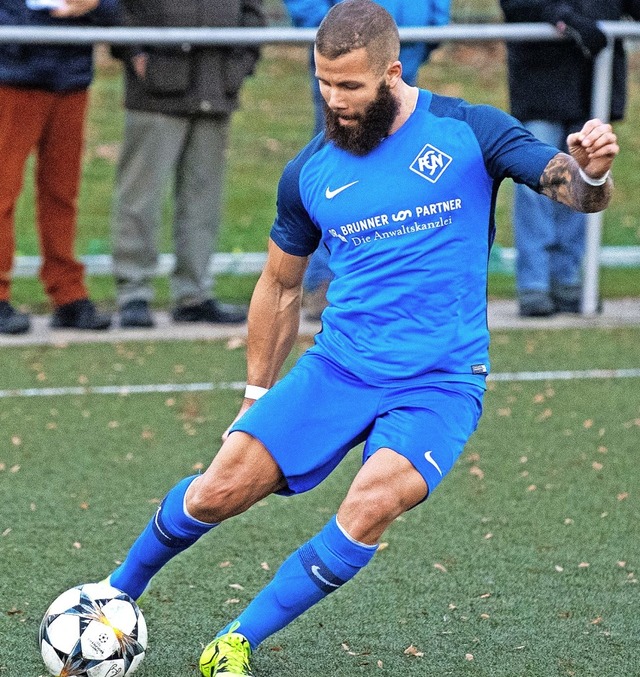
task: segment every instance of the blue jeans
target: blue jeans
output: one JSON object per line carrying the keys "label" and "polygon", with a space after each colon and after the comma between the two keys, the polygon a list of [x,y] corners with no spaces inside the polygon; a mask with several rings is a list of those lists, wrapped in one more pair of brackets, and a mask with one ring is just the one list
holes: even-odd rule
{"label": "blue jeans", "polygon": [[[527,291],[550,292],[556,286],[577,286],[581,285],[581,268],[585,245],[585,215],[553,201],[521,184],[515,184],[513,215],[514,240],[517,253],[516,264],[516,286],[519,294]],[[560,123],[535,120],[523,124],[538,139],[567,152],[566,136],[582,127]]]}

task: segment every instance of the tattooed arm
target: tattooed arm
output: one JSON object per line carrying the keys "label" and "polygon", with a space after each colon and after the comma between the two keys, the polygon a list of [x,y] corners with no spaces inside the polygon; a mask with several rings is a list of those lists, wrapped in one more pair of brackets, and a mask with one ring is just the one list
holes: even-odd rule
{"label": "tattooed arm", "polygon": [[[613,182],[608,175],[614,159],[618,152],[617,138],[610,125],[597,120],[591,120],[586,123],[581,131],[568,136],[567,143],[571,155],[559,153],[551,159],[540,177],[540,192],[553,200],[560,202],[578,211],[587,213],[601,211],[607,207],[612,196]],[[601,185],[591,185],[581,174],[581,170],[587,177],[596,182],[606,176],[606,181]]]}

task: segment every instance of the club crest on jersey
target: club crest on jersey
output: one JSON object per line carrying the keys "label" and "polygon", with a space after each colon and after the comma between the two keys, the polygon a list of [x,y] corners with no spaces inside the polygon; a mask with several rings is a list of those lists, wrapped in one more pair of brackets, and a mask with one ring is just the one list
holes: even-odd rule
{"label": "club crest on jersey", "polygon": [[411,170],[423,178],[432,183],[436,183],[452,161],[451,157],[430,144],[426,144],[410,166]]}

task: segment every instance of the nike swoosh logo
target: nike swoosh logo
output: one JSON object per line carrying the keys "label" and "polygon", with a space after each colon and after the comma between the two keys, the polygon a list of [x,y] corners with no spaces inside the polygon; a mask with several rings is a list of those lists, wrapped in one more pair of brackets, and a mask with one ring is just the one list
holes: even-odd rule
{"label": "nike swoosh logo", "polygon": [[425,458],[438,472],[442,477],[443,475],[442,471],[435,460],[432,456],[432,451],[430,450],[425,453]]}
{"label": "nike swoosh logo", "polygon": [[327,186],[325,193],[325,197],[330,200],[345,190],[360,182],[357,180],[342,186],[334,190],[332,190]]}
{"label": "nike swoosh logo", "polygon": [[320,573],[320,568],[316,565],[312,565],[311,570],[314,576],[320,580],[324,584],[331,587],[338,588],[339,586],[330,582],[323,577]]}

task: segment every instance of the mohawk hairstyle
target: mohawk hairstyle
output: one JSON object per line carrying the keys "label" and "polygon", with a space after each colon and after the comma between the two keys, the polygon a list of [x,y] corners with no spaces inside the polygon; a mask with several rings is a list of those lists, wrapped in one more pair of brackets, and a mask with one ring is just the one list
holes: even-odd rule
{"label": "mohawk hairstyle", "polygon": [[333,7],[324,18],[317,32],[315,46],[318,52],[324,57],[332,60],[358,49],[365,48],[373,69],[382,73],[388,64],[398,59],[400,48],[398,28],[392,16],[382,7],[371,0],[344,0]]}

